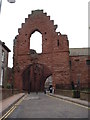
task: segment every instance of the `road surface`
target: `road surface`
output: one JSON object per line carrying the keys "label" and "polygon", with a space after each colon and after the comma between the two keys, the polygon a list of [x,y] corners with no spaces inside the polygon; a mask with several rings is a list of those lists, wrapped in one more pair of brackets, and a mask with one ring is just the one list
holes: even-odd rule
{"label": "road surface", "polygon": [[43,93],[37,93],[39,94],[33,93],[29,94],[27,94],[20,104],[17,105],[15,110],[7,117],[10,118],[88,118],[88,108],[84,107],[80,105],[77,105],[77,104],[66,101],[53,97],[51,97]]}

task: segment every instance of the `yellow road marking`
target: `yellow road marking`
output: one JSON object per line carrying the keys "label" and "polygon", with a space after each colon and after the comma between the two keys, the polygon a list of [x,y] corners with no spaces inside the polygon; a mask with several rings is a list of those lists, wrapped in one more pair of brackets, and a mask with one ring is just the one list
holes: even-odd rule
{"label": "yellow road marking", "polygon": [[87,109],[90,109],[90,107],[89,107],[82,105],[78,104],[80,103],[75,103],[71,101],[65,100],[54,96],[48,95],[47,96],[60,100],[67,102],[71,104],[74,104],[78,106],[83,107]]}
{"label": "yellow road marking", "polygon": [[26,96],[26,95],[23,97],[15,104],[8,110],[9,111],[5,113],[0,119],[1,120],[3,119],[4,120],[16,109],[19,104],[23,101]]}
{"label": "yellow road marking", "polygon": [[16,108],[15,106],[5,117],[3,120],[5,120]]}
{"label": "yellow road marking", "polygon": [[14,105],[10,110],[1,117],[0,120],[4,118],[14,107]]}
{"label": "yellow road marking", "polygon": [[[26,95],[20,99],[9,111],[0,118],[0,120],[3,120],[1,119],[5,120],[17,107],[24,99],[26,96]],[[90,109],[90,107],[84,106],[77,103],[74,103],[74,102],[62,99],[49,95],[46,95],[52,98],[64,101],[69,103],[74,104],[78,106],[83,107],[87,109]]]}

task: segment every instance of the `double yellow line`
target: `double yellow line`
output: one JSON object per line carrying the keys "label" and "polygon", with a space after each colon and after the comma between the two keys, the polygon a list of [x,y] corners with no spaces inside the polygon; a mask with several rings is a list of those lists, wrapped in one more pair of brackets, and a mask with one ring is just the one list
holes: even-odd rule
{"label": "double yellow line", "polygon": [[5,113],[0,119],[1,120],[5,120],[17,107],[24,99],[26,96],[26,95],[23,97],[15,104],[8,110],[9,111]]}

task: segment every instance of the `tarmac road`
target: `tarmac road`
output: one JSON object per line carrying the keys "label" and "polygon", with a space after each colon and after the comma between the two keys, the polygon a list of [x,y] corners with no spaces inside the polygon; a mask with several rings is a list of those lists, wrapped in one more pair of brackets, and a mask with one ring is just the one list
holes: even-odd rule
{"label": "tarmac road", "polygon": [[84,107],[84,106],[73,103],[63,100],[53,97],[51,97],[43,93],[37,93],[39,94],[34,93],[30,93],[32,94],[27,95],[22,101],[19,105],[17,105],[15,110],[7,117],[10,118],[88,118],[88,108]]}

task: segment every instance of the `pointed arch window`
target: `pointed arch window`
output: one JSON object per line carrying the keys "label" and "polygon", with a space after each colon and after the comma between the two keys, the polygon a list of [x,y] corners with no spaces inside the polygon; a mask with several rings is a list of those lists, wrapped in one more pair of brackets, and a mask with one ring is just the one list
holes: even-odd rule
{"label": "pointed arch window", "polygon": [[32,49],[36,50],[37,53],[42,53],[42,34],[40,32],[36,31],[32,34],[31,33],[30,42],[30,49]]}

